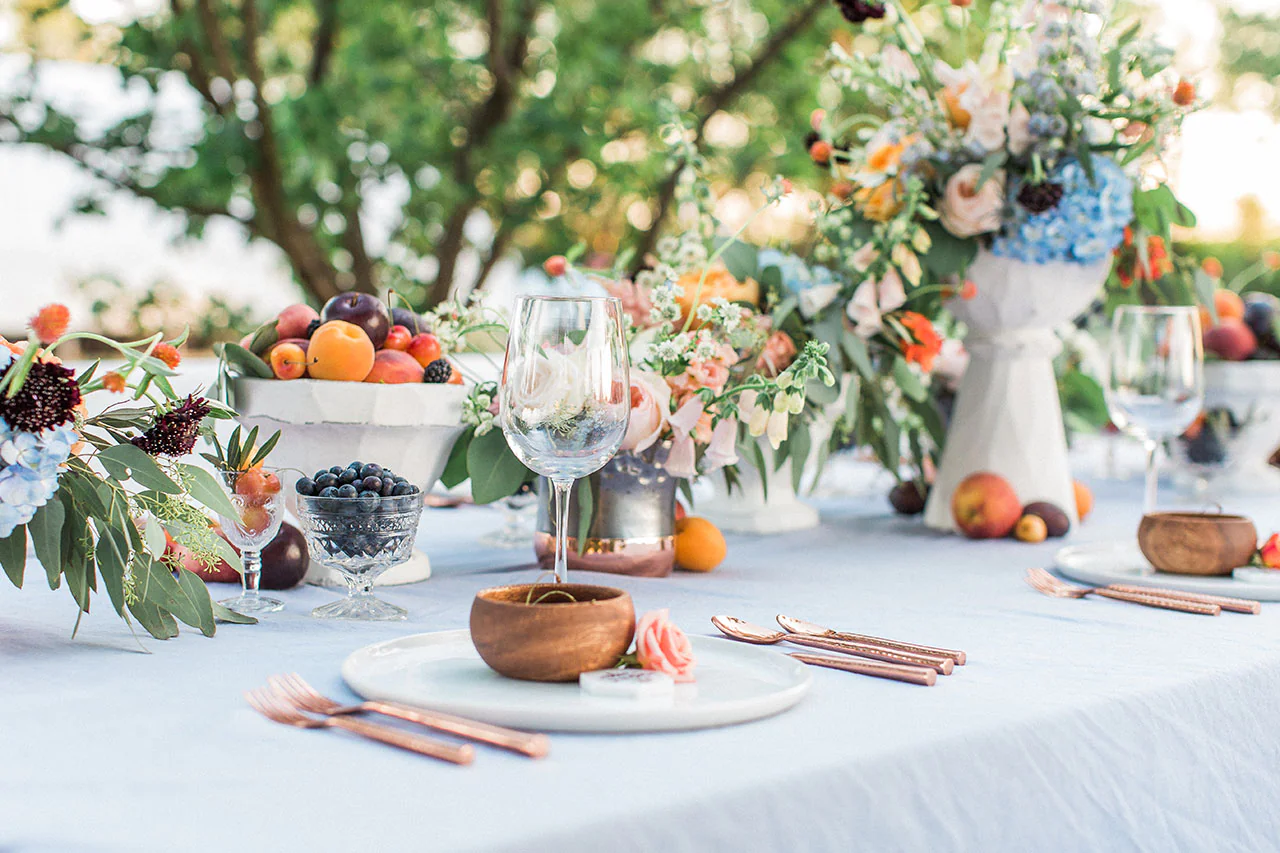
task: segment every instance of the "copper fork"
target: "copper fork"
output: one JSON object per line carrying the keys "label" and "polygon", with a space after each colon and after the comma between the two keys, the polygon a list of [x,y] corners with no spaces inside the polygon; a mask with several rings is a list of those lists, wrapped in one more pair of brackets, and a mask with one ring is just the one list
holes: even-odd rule
{"label": "copper fork", "polygon": [[415,708],[393,702],[373,701],[344,705],[320,694],[296,673],[269,677],[269,683],[298,707],[313,713],[334,717],[365,712],[378,713],[537,758],[546,756],[549,750],[549,738],[544,734],[532,734],[438,712]]}
{"label": "copper fork", "polygon": [[1054,597],[1065,598],[1082,598],[1091,594],[1142,605],[1190,613],[1215,616],[1220,614],[1221,609],[1219,605],[1168,598],[1150,594],[1125,592],[1104,587],[1087,587],[1067,583],[1040,568],[1027,569],[1025,579],[1028,584],[1041,593]]}
{"label": "copper fork", "polygon": [[363,737],[423,755],[461,765],[470,764],[474,757],[474,747],[468,744],[455,745],[388,727],[346,717],[325,717],[318,719],[307,716],[268,689],[261,688],[248,691],[244,694],[247,701],[254,709],[272,721],[305,729],[335,728],[345,730]]}

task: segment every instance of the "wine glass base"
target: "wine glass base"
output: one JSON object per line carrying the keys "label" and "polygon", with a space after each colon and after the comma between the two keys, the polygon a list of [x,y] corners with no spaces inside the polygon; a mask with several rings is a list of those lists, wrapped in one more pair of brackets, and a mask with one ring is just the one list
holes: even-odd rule
{"label": "wine glass base", "polygon": [[510,529],[504,527],[484,535],[479,540],[479,544],[486,547],[508,550],[532,547],[533,531],[530,529]]}
{"label": "wine glass base", "polygon": [[284,603],[276,599],[260,596],[242,595],[218,602],[229,609],[244,615],[279,612],[284,609]]}
{"label": "wine glass base", "polygon": [[355,595],[314,609],[311,614],[314,618],[325,619],[341,619],[363,621],[404,621],[409,613],[403,608],[388,603],[370,595]]}

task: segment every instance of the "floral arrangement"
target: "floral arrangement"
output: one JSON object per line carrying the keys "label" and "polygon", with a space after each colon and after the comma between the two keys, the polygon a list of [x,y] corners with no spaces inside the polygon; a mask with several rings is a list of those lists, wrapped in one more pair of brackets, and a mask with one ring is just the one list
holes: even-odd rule
{"label": "floral arrangement", "polygon": [[[776,450],[787,437],[789,420],[804,409],[808,386],[835,384],[826,362],[828,345],[817,340],[800,343],[776,328],[762,308],[760,283],[734,274],[737,258],[757,250],[736,240],[750,220],[728,239],[716,237],[719,226],[710,212],[710,191],[698,174],[699,155],[689,142],[689,129],[675,116],[662,133],[671,145],[679,206],[691,213],[680,234],[660,239],[655,255],[631,281],[619,272],[629,259],[621,256],[611,272],[580,272],[571,265],[583,248],[547,260],[545,267],[549,275],[591,281],[621,301],[628,319],[628,341],[631,364],[631,414],[621,451],[644,454],[682,481],[739,464],[739,448],[762,473],[769,471],[756,438],[766,437]],[[457,441],[441,482],[452,486],[471,476],[474,499],[484,503],[511,495],[534,476],[513,456],[495,426],[497,387],[493,382],[476,385],[463,412],[469,428]],[[767,206],[776,202],[790,187],[780,180],[767,193]],[[444,313],[465,317],[470,313],[455,306]]]}
{"label": "floral arrangement", "polygon": [[[13,343],[0,339],[0,563],[11,583],[23,586],[29,541],[52,589],[65,583],[81,614],[89,610],[91,594],[103,586],[114,610],[132,626],[133,619],[153,636],[163,639],[177,635],[179,620],[211,637],[217,621],[252,622],[210,601],[204,582],[194,572],[175,571],[166,554],[166,533],[210,568],[222,560],[239,567],[239,557],[213,530],[201,507],[233,515],[235,510],[219,483],[207,470],[178,460],[192,451],[200,433],[211,431],[210,419],[230,417],[232,412],[202,397],[177,395],[171,385],[184,337],[164,341],[161,334],[124,343],[86,332],[68,333],[69,313],[63,305],[50,305],[33,317],[27,341]],[[110,348],[122,362],[109,370],[99,360],[78,374],[58,359],[57,347],[75,339],[89,339]],[[91,415],[87,403],[92,396],[107,403]]]}

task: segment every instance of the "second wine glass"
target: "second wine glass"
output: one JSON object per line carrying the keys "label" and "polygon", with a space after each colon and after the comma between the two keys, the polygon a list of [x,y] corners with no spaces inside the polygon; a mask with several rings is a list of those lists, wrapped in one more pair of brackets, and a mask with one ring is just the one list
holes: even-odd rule
{"label": "second wine glass", "polygon": [[1117,427],[1142,441],[1147,455],[1144,511],[1150,513],[1156,508],[1158,476],[1157,456],[1161,442],[1184,432],[1201,412],[1204,398],[1203,355],[1198,309],[1191,307],[1120,306],[1114,315],[1110,345],[1106,395],[1109,412]]}
{"label": "second wine glass", "polygon": [[500,398],[500,423],[511,450],[528,468],[548,478],[554,486],[556,551],[555,582],[567,582],[567,520],[572,482],[599,470],[618,451],[626,431],[630,412],[629,359],[623,327],[621,302],[615,298],[522,297],[517,301],[507,347]]}

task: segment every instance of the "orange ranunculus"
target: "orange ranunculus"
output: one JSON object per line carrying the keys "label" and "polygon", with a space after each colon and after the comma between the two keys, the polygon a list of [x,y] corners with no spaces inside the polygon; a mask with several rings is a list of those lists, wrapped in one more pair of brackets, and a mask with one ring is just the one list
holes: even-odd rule
{"label": "orange ranunculus", "polygon": [[1158,236],[1151,236],[1148,241],[1149,280],[1154,281],[1159,279],[1173,271],[1173,264],[1167,253],[1163,239]]}
{"label": "orange ranunculus", "polygon": [[37,337],[42,343],[51,344],[66,333],[69,324],[70,316],[69,308],[56,302],[42,307],[39,311],[29,322],[29,326],[35,333]]}
{"label": "orange ranunculus", "polygon": [[1186,107],[1192,106],[1196,100],[1196,86],[1190,81],[1183,79],[1178,82],[1173,92],[1172,99],[1176,105]]}
{"label": "orange ranunculus", "polygon": [[126,384],[124,377],[119,373],[115,371],[109,371],[103,375],[102,380],[103,386],[105,390],[115,393],[119,393],[125,390]]}
{"label": "orange ranunculus", "polygon": [[883,222],[893,218],[902,207],[902,202],[898,195],[896,180],[888,180],[875,187],[863,187],[855,193],[854,198],[862,212],[868,219],[879,222]]}
{"label": "orange ranunculus", "polygon": [[176,369],[180,363],[182,359],[180,352],[172,345],[165,343],[159,343],[152,351],[152,355],[158,359],[171,369]]}
{"label": "orange ranunculus", "polygon": [[873,171],[882,172],[887,172],[899,164],[906,142],[887,143],[872,151],[868,156],[866,162],[866,168]]}
{"label": "orange ranunculus", "polygon": [[1125,226],[1123,233],[1123,245],[1130,248],[1133,244],[1134,236],[1132,226]]}
{"label": "orange ranunculus", "polygon": [[[682,319],[687,317],[700,304],[705,304],[717,297],[721,297],[731,302],[745,302],[757,307],[760,299],[760,288],[757,282],[749,278],[740,282],[731,274],[723,264],[717,263],[706,271],[706,277],[703,281],[703,270],[693,270],[682,275],[677,282],[684,291],[677,301],[682,311]],[[699,283],[702,279],[702,287],[699,293]]]}
{"label": "orange ranunculus", "polygon": [[971,113],[960,106],[960,97],[968,86],[967,82],[944,88],[940,94],[942,106],[952,126],[961,131],[967,130],[972,118]]}
{"label": "orange ranunculus", "polygon": [[903,311],[898,320],[912,335],[915,341],[905,340],[901,344],[904,356],[909,363],[918,363],[926,373],[932,370],[935,359],[941,351],[943,340],[926,316],[912,311]]}

